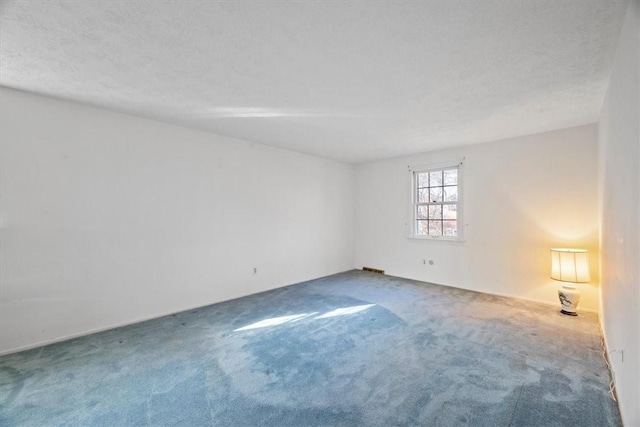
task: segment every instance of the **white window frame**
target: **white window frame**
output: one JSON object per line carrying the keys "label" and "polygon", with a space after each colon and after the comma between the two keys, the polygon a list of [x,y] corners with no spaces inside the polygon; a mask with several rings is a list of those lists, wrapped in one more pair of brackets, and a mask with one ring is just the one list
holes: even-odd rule
{"label": "white window frame", "polygon": [[[409,228],[410,228],[409,238],[422,240],[439,241],[460,242],[464,241],[463,236],[464,227],[463,202],[463,160],[455,162],[449,162],[417,166],[408,166],[411,180],[411,211]],[[458,170],[457,177],[457,187],[458,195],[456,205],[457,216],[456,214],[457,236],[441,236],[423,235],[417,233],[418,226],[417,207],[424,204],[418,202],[417,198],[418,190],[417,174],[445,170],[455,168]]]}

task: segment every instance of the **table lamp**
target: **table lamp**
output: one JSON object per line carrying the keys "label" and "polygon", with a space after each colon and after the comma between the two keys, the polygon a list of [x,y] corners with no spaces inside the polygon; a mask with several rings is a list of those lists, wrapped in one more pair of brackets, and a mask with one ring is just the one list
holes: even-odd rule
{"label": "table lamp", "polygon": [[551,248],[551,278],[562,282],[558,290],[559,299],[562,307],[561,313],[572,316],[577,316],[576,310],[580,297],[580,293],[575,283],[585,283],[590,281],[588,251],[583,249],[555,248]]}

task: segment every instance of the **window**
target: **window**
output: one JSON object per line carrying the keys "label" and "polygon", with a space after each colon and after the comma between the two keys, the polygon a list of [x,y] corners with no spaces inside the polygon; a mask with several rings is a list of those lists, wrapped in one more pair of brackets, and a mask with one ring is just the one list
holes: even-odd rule
{"label": "window", "polygon": [[461,240],[461,226],[460,179],[460,169],[459,165],[440,168],[413,171],[413,216],[413,229],[412,236],[420,238],[440,238],[450,240]]}

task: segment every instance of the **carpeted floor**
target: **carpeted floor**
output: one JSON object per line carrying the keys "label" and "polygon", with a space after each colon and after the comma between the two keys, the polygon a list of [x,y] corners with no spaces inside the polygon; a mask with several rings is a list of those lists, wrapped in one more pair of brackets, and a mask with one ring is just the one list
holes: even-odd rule
{"label": "carpeted floor", "polygon": [[616,403],[607,395],[609,378],[602,352],[596,314],[582,313],[577,317],[564,316],[554,307],[364,272],[353,271],[11,355],[0,358],[0,425],[131,426],[403,426],[621,426]]}

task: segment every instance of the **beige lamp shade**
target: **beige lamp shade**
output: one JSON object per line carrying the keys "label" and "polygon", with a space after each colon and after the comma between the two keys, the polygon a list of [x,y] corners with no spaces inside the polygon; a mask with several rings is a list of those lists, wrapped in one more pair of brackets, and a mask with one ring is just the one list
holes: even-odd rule
{"label": "beige lamp shade", "polygon": [[583,249],[551,248],[551,278],[560,281],[578,283],[585,283],[590,281],[590,272],[588,255],[588,251]]}

